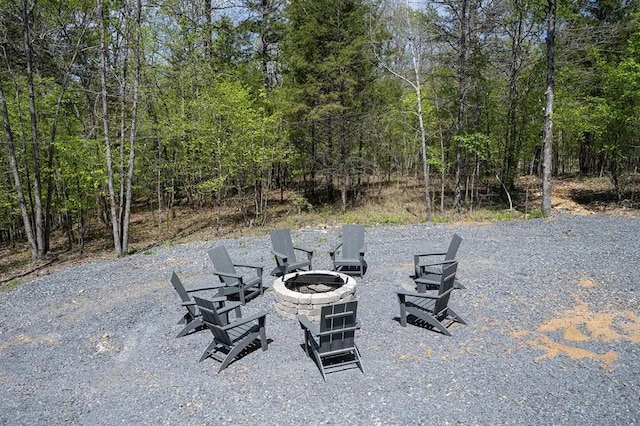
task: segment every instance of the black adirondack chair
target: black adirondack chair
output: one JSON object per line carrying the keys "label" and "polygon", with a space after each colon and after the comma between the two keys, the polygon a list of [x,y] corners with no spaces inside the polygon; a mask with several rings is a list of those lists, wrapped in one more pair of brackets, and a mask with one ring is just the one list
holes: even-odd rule
{"label": "black adirondack chair", "polygon": [[321,307],[321,318],[319,327],[314,324],[304,315],[297,315],[298,319],[305,336],[305,350],[308,356],[312,355],[325,381],[327,373],[335,372],[357,367],[364,373],[359,351],[355,344],[354,338],[355,332],[359,327],[356,319],[357,307],[357,301],[351,301]]}
{"label": "black adirondack chair", "polygon": [[[333,264],[333,270],[345,273],[346,274],[363,276],[367,268],[367,264],[364,258],[366,249],[365,236],[365,229],[363,225],[351,224],[345,224],[342,228],[342,242],[330,251],[329,254]],[[336,253],[341,247],[341,258],[336,258]]]}
{"label": "black adirondack chair", "polygon": [[194,296],[194,300],[201,314],[204,326],[210,329],[214,337],[212,341],[202,354],[199,362],[211,357],[221,362],[218,373],[228,366],[236,358],[240,355],[258,340],[264,352],[269,348],[265,330],[266,312],[261,312],[242,318],[237,318],[233,321],[229,321],[215,309],[215,304],[208,300]]}
{"label": "black adirondack chair", "polygon": [[400,323],[405,328],[407,324],[407,316],[412,315],[418,320],[415,324],[420,325],[425,324],[431,327],[435,327],[447,336],[451,335],[447,328],[442,322],[447,318],[465,325],[467,323],[448,306],[449,299],[454,285],[455,275],[457,268],[457,262],[454,261],[444,267],[440,286],[437,294],[424,293],[420,293],[403,290],[396,291],[400,305]]}
{"label": "black adirondack chair", "polygon": [[[454,234],[446,252],[438,252],[426,253],[414,255],[414,273],[413,278],[416,283],[419,292],[423,292],[429,289],[437,289],[440,283],[443,267],[454,261],[462,239],[458,234]],[[461,284],[457,278],[454,283],[454,288],[464,290],[465,286]],[[442,260],[433,259],[438,257]]]}
{"label": "black adirondack chair", "polygon": [[[221,289],[221,284],[210,286],[190,289],[186,289],[174,270],[171,279],[172,284],[182,301],[181,305],[186,308],[187,312],[178,323],[185,324],[184,328],[179,332],[176,338],[181,337],[193,332],[198,331],[204,328],[202,320],[202,316],[196,306],[190,294],[198,292],[217,290]],[[237,316],[241,315],[239,303],[230,302],[223,296],[216,296],[210,299],[215,305],[220,315],[224,315],[228,321],[228,311],[235,310]]]}
{"label": "black adirondack chair", "polygon": [[[233,263],[225,247],[219,246],[209,250],[208,255],[215,268],[213,272],[220,280],[224,287],[219,290],[221,294],[227,296],[238,295],[240,302],[244,305],[246,301],[258,295],[263,295],[263,285],[262,281],[263,267],[253,265]],[[236,267],[255,269],[257,276],[248,278],[237,273]]]}
{"label": "black adirondack chair", "polygon": [[[276,230],[271,232],[272,253],[275,257],[276,264],[276,268],[272,271],[272,275],[277,276],[281,276],[291,272],[307,269],[311,271],[312,265],[313,250],[297,247],[293,245],[289,229]],[[306,253],[306,260],[297,260],[295,252],[297,250]]]}

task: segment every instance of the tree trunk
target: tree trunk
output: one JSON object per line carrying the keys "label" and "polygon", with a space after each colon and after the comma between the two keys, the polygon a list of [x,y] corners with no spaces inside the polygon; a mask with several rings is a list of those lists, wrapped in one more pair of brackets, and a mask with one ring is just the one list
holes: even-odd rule
{"label": "tree trunk", "polygon": [[553,122],[554,90],[554,71],[555,73],[554,58],[555,22],[556,12],[556,0],[547,0],[548,6],[546,48],[547,46],[547,77],[546,100],[544,138],[543,142],[544,146],[543,163],[543,184],[542,211],[545,216],[549,216],[551,212],[551,184],[552,162]]}
{"label": "tree trunk", "polygon": [[107,56],[104,0],[99,0],[98,5],[99,9],[100,29],[100,48],[101,70],[101,81],[102,91],[101,95],[102,101],[103,115],[102,119],[105,142],[105,151],[107,167],[107,173],[109,200],[114,247],[117,256],[122,256],[122,249],[120,233],[120,228],[118,222],[118,215],[116,209],[116,204],[114,188],[112,157],[109,130],[108,105],[107,66],[106,54]]}
{"label": "tree trunk", "polygon": [[514,0],[514,9],[518,16],[515,25],[514,32],[512,36],[511,59],[509,67],[509,87],[508,108],[505,141],[506,146],[505,153],[505,157],[503,161],[503,171],[504,183],[510,190],[513,189],[516,175],[516,167],[519,155],[518,151],[517,118],[517,108],[519,97],[518,82],[520,66],[523,25],[524,25],[521,9],[518,4],[519,0]]}
{"label": "tree trunk", "polygon": [[132,196],[132,187],[135,157],[135,142],[137,135],[138,105],[140,76],[141,72],[141,50],[140,46],[141,20],[141,15],[142,7],[141,0],[137,0],[136,5],[134,50],[135,62],[135,66],[133,88],[132,113],[131,124],[129,138],[129,159],[126,180],[126,190],[124,204],[124,217],[122,225],[122,250],[123,254],[128,253],[128,242],[130,219],[130,215]]}
{"label": "tree trunk", "polygon": [[[461,10],[459,11],[460,19],[460,31],[458,45],[459,50],[458,65],[458,109],[456,119],[456,134],[460,136],[463,131],[463,123],[465,111],[466,83],[467,40],[469,29],[469,25],[468,0],[462,0],[461,5]],[[462,160],[461,156],[462,144],[460,139],[457,139],[456,146],[456,164],[454,198],[453,207],[458,211],[461,207],[461,184]]]}
{"label": "tree trunk", "polygon": [[[429,176],[429,167],[427,151],[426,131],[424,125],[422,99],[421,88],[421,79],[420,75],[421,57],[419,47],[412,43],[411,42],[411,47],[413,67],[415,75],[415,81],[414,88],[416,92],[417,100],[417,111],[421,140],[421,154],[422,158],[425,204],[427,212],[426,217],[427,221],[432,221],[432,211],[431,200],[429,192],[430,181]],[[410,19],[409,14],[410,6],[408,0],[407,1],[406,9],[407,11],[407,26]]]}
{"label": "tree trunk", "polygon": [[8,111],[2,86],[2,82],[0,78],[0,107],[7,140],[9,155],[9,162],[14,181],[15,188],[17,193],[25,231],[28,240],[31,253],[33,259],[38,258],[38,249],[31,222],[29,215],[26,201],[18,168],[16,158],[13,133],[10,124]]}
{"label": "tree trunk", "polygon": [[25,54],[29,105],[31,138],[34,166],[34,202],[35,206],[34,219],[36,250],[36,258],[41,258],[44,254],[44,230],[43,211],[41,191],[40,150],[37,129],[37,116],[35,100],[35,91],[33,79],[33,60],[31,52],[31,41],[29,25],[29,16],[27,0],[22,0],[23,37]]}

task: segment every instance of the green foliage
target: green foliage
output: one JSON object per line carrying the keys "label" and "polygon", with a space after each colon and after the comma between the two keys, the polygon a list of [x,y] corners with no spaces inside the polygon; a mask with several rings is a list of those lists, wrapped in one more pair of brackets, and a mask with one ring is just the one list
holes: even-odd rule
{"label": "green foliage", "polygon": [[464,149],[477,158],[484,160],[488,159],[491,156],[489,155],[492,144],[491,138],[485,134],[479,133],[470,133],[472,134],[455,135],[453,139],[456,142],[460,142]]}
{"label": "green foliage", "polygon": [[[379,65],[390,65],[402,75],[412,75],[414,58],[408,48],[409,38],[420,46],[421,100],[431,172],[452,179],[459,153],[461,181],[484,183],[513,159],[514,173],[529,173],[537,165],[543,119],[545,59],[543,38],[545,2],[486,4],[483,13],[472,9],[465,70],[461,73],[455,35],[460,17],[456,2],[406,11],[403,4],[347,0],[295,0],[283,2],[243,2],[242,20],[225,15],[226,9],[208,10],[199,2],[161,2],[155,7],[144,8],[142,35],[143,56],[138,135],[134,175],[134,199],[167,207],[184,201],[196,206],[235,198],[245,216],[252,209],[263,218],[275,185],[294,192],[293,210],[301,213],[330,214],[321,207],[339,186],[354,207],[359,195],[395,175],[414,176],[422,172],[421,147],[414,87]],[[46,193],[51,183],[53,225],[77,229],[83,218],[104,217],[107,178],[102,125],[99,24],[91,0],[32,2],[29,17],[35,75],[34,81],[39,169],[33,151],[20,2],[0,2],[0,26],[3,30],[0,74],[16,148],[16,160],[32,215],[36,168]],[[554,123],[556,158],[568,171],[607,172],[615,181],[638,165],[640,118],[640,18],[638,2],[564,2],[559,3],[558,61]],[[129,153],[120,130],[121,113],[129,124],[131,111],[119,103],[125,52],[134,43],[123,19],[132,3],[106,1],[108,68],[108,108],[116,170],[114,182],[118,192],[123,178],[117,171]],[[6,172],[0,180],[0,227],[14,225],[22,221],[12,175]],[[406,223],[415,220],[415,215],[372,213],[367,223]],[[122,93],[127,104],[132,98],[133,55],[128,56],[127,88]],[[0,132],[0,164],[9,170],[6,132]],[[462,100],[465,109],[458,129],[456,114]],[[465,81],[465,95],[460,99],[461,76]],[[524,32],[518,41],[514,31],[520,25]],[[504,213],[485,213],[497,220]]]}

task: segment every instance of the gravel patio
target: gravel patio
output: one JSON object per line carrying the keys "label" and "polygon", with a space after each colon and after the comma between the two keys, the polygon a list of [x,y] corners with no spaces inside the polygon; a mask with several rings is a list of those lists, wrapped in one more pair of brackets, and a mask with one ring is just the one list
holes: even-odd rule
{"label": "gravel patio", "polygon": [[[640,422],[640,311],[638,305],[640,243],[640,219],[636,217],[557,215],[552,218],[489,224],[386,226],[366,227],[368,273],[357,282],[358,316],[363,326],[356,336],[366,373],[357,369],[329,375],[326,383],[301,346],[303,335],[298,324],[275,313],[271,291],[247,304],[243,314],[267,310],[268,351],[257,350],[236,361],[218,375],[216,360],[197,361],[212,337],[208,330],[176,339],[183,308],[168,279],[174,269],[188,287],[213,280],[206,249],[223,243],[234,260],[264,265],[266,286],[275,280],[267,275],[274,265],[268,235],[159,247],[124,258],[94,262],[56,272],[0,293],[0,425],[71,424],[103,425],[124,424],[296,425],[301,424],[407,425],[412,424],[636,424]],[[454,291],[450,303],[469,325],[452,325],[451,337],[417,326],[401,327],[398,322],[399,307],[393,290],[411,284],[413,253],[445,249],[454,231],[464,238],[458,254],[458,276],[467,289]],[[329,249],[339,241],[340,227],[324,229],[309,228],[291,232],[295,244],[315,249],[314,268],[329,269]]]}

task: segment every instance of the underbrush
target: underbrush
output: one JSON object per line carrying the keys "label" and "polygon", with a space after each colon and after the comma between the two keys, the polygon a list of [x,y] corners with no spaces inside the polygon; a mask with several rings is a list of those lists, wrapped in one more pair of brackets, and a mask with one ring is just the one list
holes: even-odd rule
{"label": "underbrush", "polygon": [[[279,191],[274,191],[267,206],[264,225],[260,225],[254,214],[246,209],[247,201],[230,200],[220,206],[196,208],[185,206],[176,206],[170,211],[159,212],[150,208],[140,208],[132,214],[130,238],[130,252],[141,251],[148,255],[155,246],[249,235],[266,235],[271,229],[312,227],[319,228],[334,227],[346,223],[360,223],[370,227],[380,224],[401,225],[427,222],[427,211],[424,200],[424,191],[420,183],[403,180],[387,184],[376,183],[365,189],[342,211],[340,201],[311,203],[305,196],[293,191],[285,191],[282,197]],[[26,242],[17,243],[14,247],[7,244],[0,245],[0,288],[7,288],[38,275],[46,274],[54,269],[97,259],[113,257],[111,233],[102,223],[91,223],[82,253],[76,245],[69,248],[68,236],[60,230],[51,235],[51,252],[46,259],[33,263]],[[493,195],[483,197],[481,206],[467,207],[455,212],[451,207],[452,194],[450,186],[446,188],[444,210],[440,210],[440,193],[432,194],[432,223],[487,223],[510,220],[524,220],[542,217],[540,193],[536,177],[522,177],[512,194],[513,208],[490,188],[482,193]],[[556,178],[552,184],[554,209],[580,214],[626,214],[637,215],[640,179],[633,181],[638,185],[629,185],[629,200],[618,201],[611,198],[613,189],[605,178],[574,177]]]}

